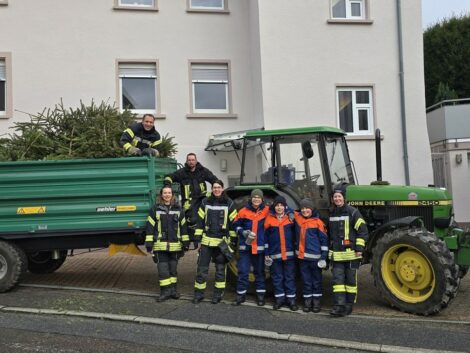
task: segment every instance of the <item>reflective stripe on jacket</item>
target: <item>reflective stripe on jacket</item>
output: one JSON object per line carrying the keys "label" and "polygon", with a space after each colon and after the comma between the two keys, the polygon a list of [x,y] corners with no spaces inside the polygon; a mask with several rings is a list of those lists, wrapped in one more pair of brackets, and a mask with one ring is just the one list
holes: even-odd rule
{"label": "reflective stripe on jacket", "polygon": [[127,151],[132,147],[136,147],[142,150],[146,148],[154,148],[158,149],[158,145],[162,142],[160,135],[154,127],[149,131],[145,130],[142,123],[137,122],[132,124],[125,130],[121,136],[120,141],[121,146]]}
{"label": "reflective stripe on jacket", "polygon": [[233,223],[237,215],[237,212],[231,199],[223,196],[218,198],[211,195],[211,196],[203,200],[198,211],[199,220],[197,228],[195,231],[195,241],[201,241],[201,244],[212,247],[218,246],[224,237],[230,236],[232,238],[237,237],[233,228]]}
{"label": "reflective stripe on jacket", "polygon": [[328,253],[328,240],[324,223],[318,218],[313,215],[309,218],[304,218],[300,212],[295,212],[295,222],[296,244],[296,252],[297,258],[304,260],[311,261],[323,259],[326,260]]}
{"label": "reflective stripe on jacket", "polygon": [[273,259],[289,260],[294,258],[295,236],[294,225],[286,214],[280,219],[274,214],[270,212],[266,218],[264,226],[265,230],[264,236],[265,238],[265,254],[270,256]]}
{"label": "reflective stripe on jacket", "polygon": [[[198,162],[194,171],[191,171],[187,164],[182,168],[171,174],[166,175],[164,179],[164,183],[170,185],[173,183],[178,183],[180,187],[180,192],[181,192],[183,208],[186,210],[190,208],[192,200],[196,200],[206,196],[207,191],[206,182],[213,184],[218,178],[208,169],[204,167]],[[197,211],[200,206],[200,201],[198,204],[194,205]]]}
{"label": "reflective stripe on jacket", "polygon": [[[266,217],[269,213],[269,208],[263,203],[256,209],[252,206],[251,201],[240,210],[235,221],[235,227],[239,240],[239,250],[251,252],[253,254],[257,254],[264,253],[265,249],[264,226]],[[253,245],[247,245],[243,233],[244,230],[249,230],[256,234],[255,238],[251,244]]]}
{"label": "reflective stripe on jacket", "polygon": [[342,207],[335,207],[329,218],[329,225],[330,245],[329,258],[335,261],[350,261],[362,258],[362,256],[356,256],[356,252],[363,252],[368,236],[368,232],[366,224],[359,211],[355,208],[347,204]]}
{"label": "reflective stripe on jacket", "polygon": [[189,245],[189,238],[184,213],[181,208],[177,205],[166,206],[161,204],[155,204],[152,208],[147,219],[146,230],[146,242],[153,242],[153,251],[181,251],[183,245]]}

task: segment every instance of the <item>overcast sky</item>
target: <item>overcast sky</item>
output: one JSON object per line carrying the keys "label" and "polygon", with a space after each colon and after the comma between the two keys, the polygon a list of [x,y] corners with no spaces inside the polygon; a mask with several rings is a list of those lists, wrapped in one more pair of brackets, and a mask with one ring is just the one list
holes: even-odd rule
{"label": "overcast sky", "polygon": [[454,15],[459,15],[463,12],[470,14],[470,0],[422,0],[422,9],[423,29],[425,29],[431,25],[439,21],[444,18],[451,17]]}

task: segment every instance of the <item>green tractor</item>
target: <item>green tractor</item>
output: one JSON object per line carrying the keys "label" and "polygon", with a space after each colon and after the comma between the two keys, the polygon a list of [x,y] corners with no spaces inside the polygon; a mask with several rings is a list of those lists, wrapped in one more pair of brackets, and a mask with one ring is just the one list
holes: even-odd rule
{"label": "green tractor", "polygon": [[[354,168],[350,159],[344,131],[329,127],[313,127],[278,130],[253,130],[233,136],[227,134],[212,140],[206,150],[217,151],[229,151],[242,152],[241,163],[240,185],[226,189],[227,193],[236,203],[239,208],[245,205],[252,190],[257,187],[264,191],[268,203],[277,195],[284,196],[292,208],[297,209],[301,199],[306,197],[312,199],[323,220],[327,222],[331,203],[333,184],[347,183],[347,202],[359,209],[367,223],[370,235],[363,263],[371,263],[375,283],[383,298],[393,306],[405,312],[424,315],[435,314],[445,307],[456,296],[460,281],[470,265],[470,232],[458,228],[453,220],[452,198],[445,189],[430,187],[406,186],[394,186],[380,180],[380,139],[376,139],[378,148],[378,180],[368,185],[356,185]],[[230,268],[236,275],[236,266],[231,264]]]}

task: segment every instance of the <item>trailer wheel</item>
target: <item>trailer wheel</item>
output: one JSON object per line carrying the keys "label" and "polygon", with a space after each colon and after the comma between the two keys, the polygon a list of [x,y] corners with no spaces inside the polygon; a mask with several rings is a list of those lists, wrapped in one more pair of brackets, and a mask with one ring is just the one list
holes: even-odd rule
{"label": "trailer wheel", "polygon": [[38,274],[44,274],[51,273],[55,271],[62,266],[66,259],[67,255],[67,250],[59,251],[59,258],[54,260],[52,251],[41,251],[33,253],[28,253],[28,269],[31,273]]}
{"label": "trailer wheel", "polygon": [[22,250],[13,244],[4,241],[0,241],[0,293],[8,291],[16,285],[23,271]]}
{"label": "trailer wheel", "polygon": [[405,312],[423,315],[430,315],[438,313],[441,309],[445,308],[456,295],[460,281],[458,277],[458,267],[454,262],[453,254],[448,249],[443,241],[424,229],[413,229],[401,228],[385,234],[378,240],[373,252],[373,270],[375,282],[381,295],[393,306]]}

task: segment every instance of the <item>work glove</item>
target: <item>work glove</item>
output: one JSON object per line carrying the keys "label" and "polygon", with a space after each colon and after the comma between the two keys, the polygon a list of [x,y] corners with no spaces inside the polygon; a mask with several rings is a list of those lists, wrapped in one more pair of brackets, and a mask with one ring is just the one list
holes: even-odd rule
{"label": "work glove", "polygon": [[195,241],[193,241],[193,248],[194,246],[193,250],[197,250],[199,247],[199,242]]}
{"label": "work glove", "polygon": [[267,256],[266,255],[265,260],[264,262],[266,267],[270,267],[272,265],[273,261],[273,259],[271,257]]}
{"label": "work glove", "polygon": [[187,252],[189,249],[189,242],[185,242],[187,241],[183,242],[183,244],[182,248],[184,252]]}
{"label": "work glove", "polygon": [[142,151],[142,155],[149,156],[153,156],[158,157],[159,155],[159,154],[158,150],[151,148],[146,148]]}
{"label": "work glove", "polygon": [[148,253],[151,253],[153,249],[153,242],[145,242],[145,247]]}
{"label": "work glove", "polygon": [[326,261],[322,259],[318,261],[318,264],[317,264],[320,269],[325,269],[327,265]]}
{"label": "work glove", "polygon": [[294,213],[290,212],[289,214],[288,212],[288,217],[291,222],[294,222],[295,217]]}
{"label": "work glove", "polygon": [[242,233],[243,237],[246,238],[250,235],[251,231],[249,230],[244,230]]}
{"label": "work glove", "polygon": [[142,155],[142,151],[139,148],[135,147],[130,147],[128,150],[128,154],[132,156],[140,156]]}
{"label": "work glove", "polygon": [[249,231],[249,232],[248,236],[247,236],[245,241],[246,245],[251,245],[256,236],[257,235],[253,232]]}

